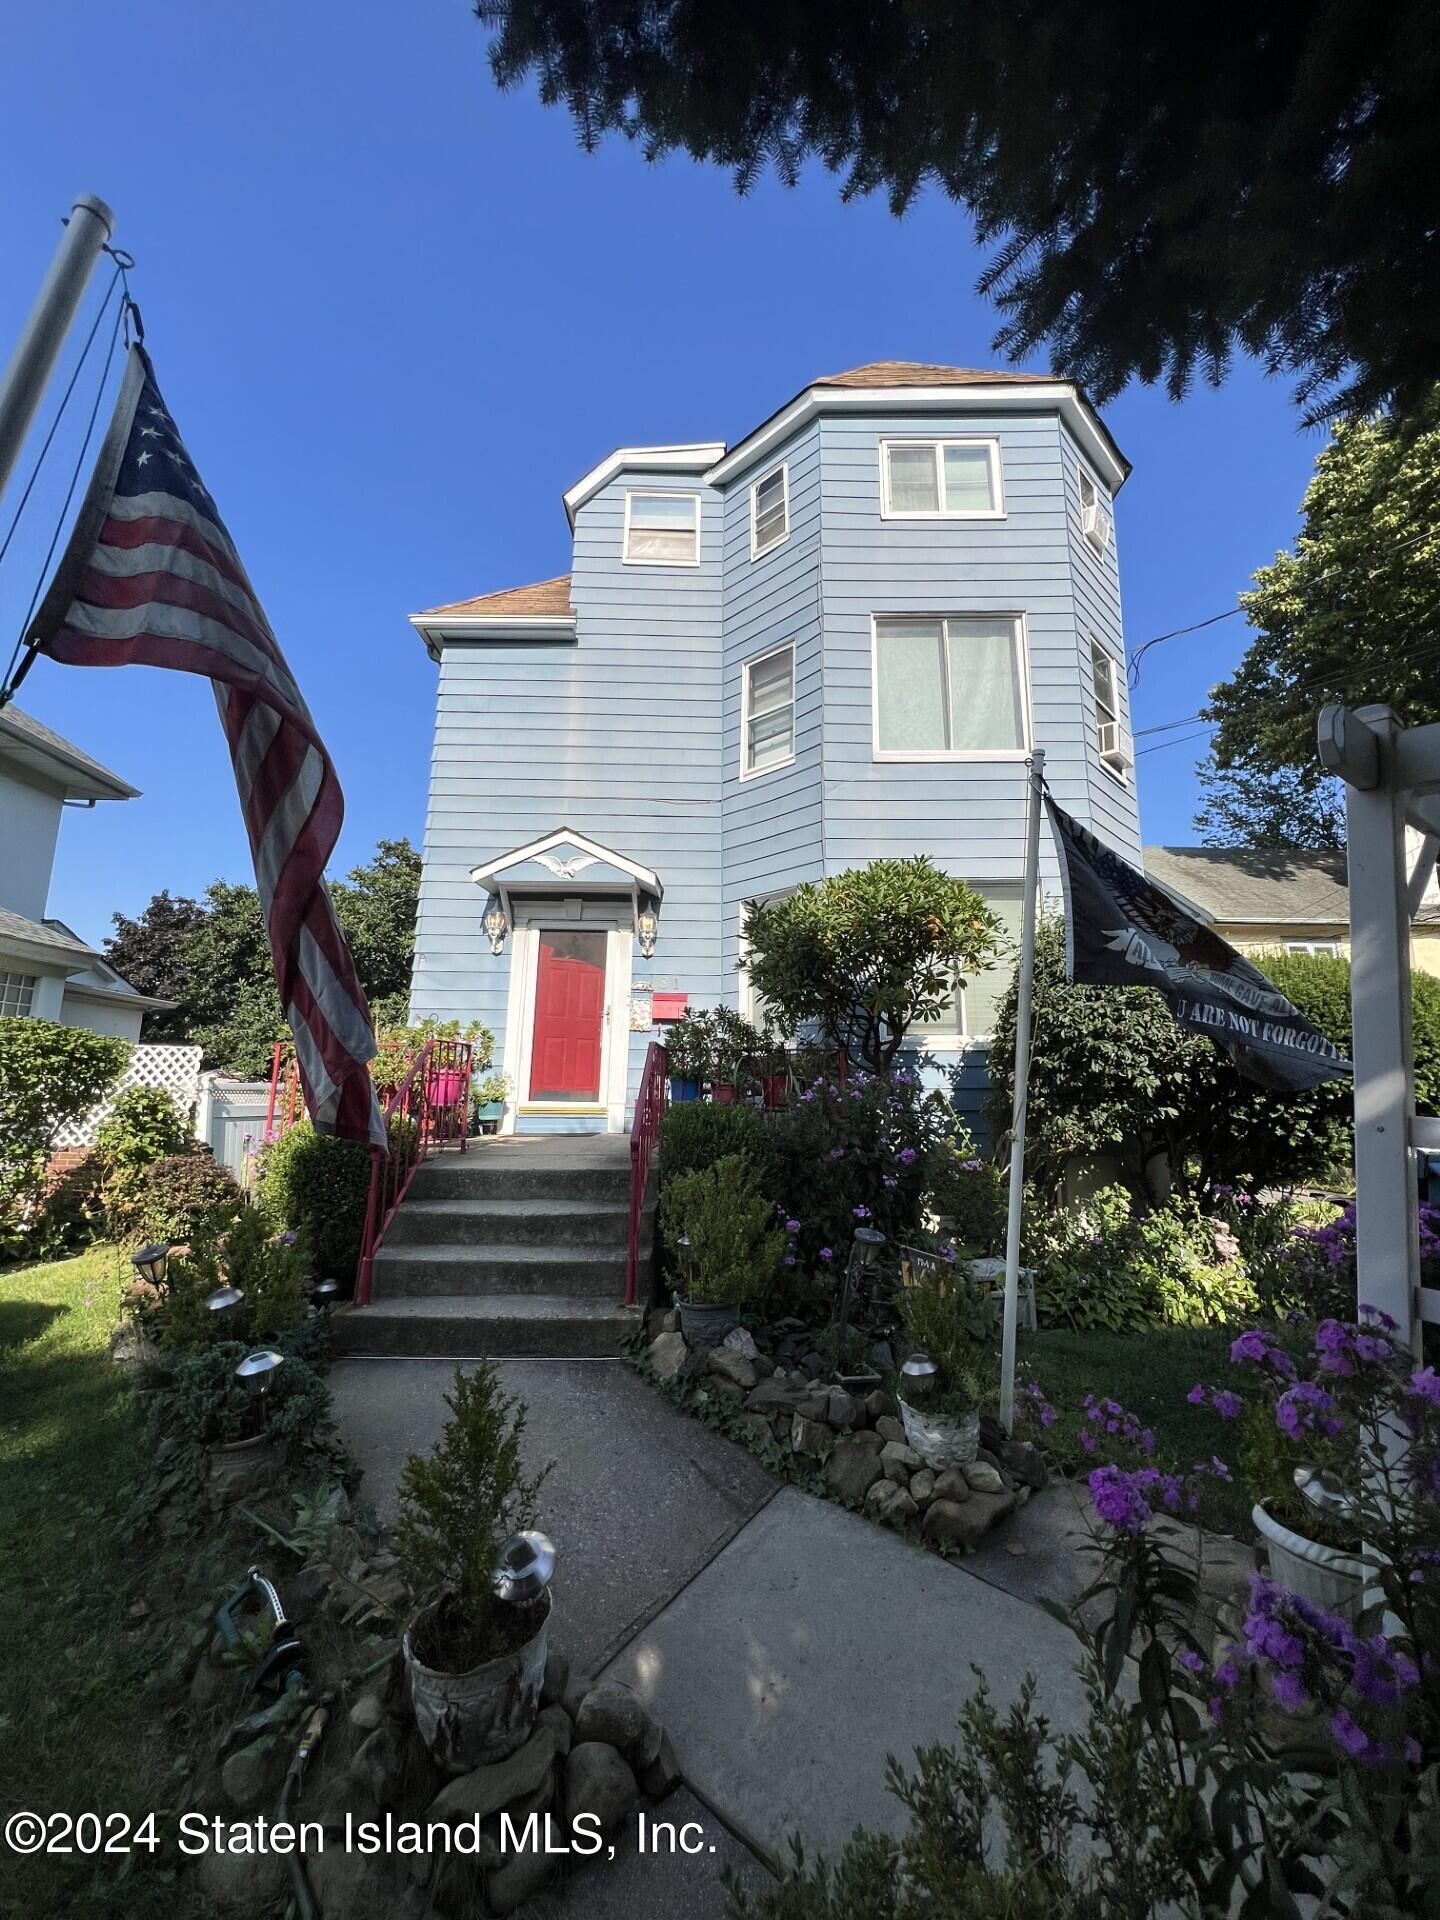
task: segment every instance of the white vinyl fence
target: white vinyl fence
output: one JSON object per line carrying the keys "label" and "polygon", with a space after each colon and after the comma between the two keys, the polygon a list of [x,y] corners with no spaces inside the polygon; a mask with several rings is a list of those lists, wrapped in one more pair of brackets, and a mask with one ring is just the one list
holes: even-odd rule
{"label": "white vinyl fence", "polygon": [[188,1118],[196,1106],[202,1051],[199,1045],[140,1045],[135,1046],[125,1069],[112,1091],[82,1118],[62,1126],[52,1143],[55,1150],[89,1146],[120,1095],[134,1087],[161,1088],[170,1095],[182,1115]]}
{"label": "white vinyl fence", "polygon": [[247,1155],[257,1150],[262,1141],[270,1091],[268,1080],[244,1081],[213,1073],[200,1075],[199,1097],[195,1120],[195,1137],[211,1148],[216,1160],[227,1167],[237,1180],[245,1184]]}

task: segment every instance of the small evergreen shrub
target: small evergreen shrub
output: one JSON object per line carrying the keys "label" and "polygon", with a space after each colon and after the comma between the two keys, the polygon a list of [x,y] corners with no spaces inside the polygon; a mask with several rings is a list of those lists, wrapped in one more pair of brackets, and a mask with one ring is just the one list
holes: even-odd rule
{"label": "small evergreen shrub", "polygon": [[484,1360],[468,1371],[457,1369],[453,1387],[445,1397],[450,1415],[431,1454],[411,1454],[402,1467],[394,1545],[410,1590],[436,1610],[417,1626],[412,1644],[422,1663],[438,1671],[462,1672],[531,1638],[543,1616],[543,1602],[524,1608],[500,1606],[491,1584],[499,1552],[508,1536],[534,1525],[539,1491],[550,1467],[527,1479],[522,1469],[521,1444],[526,1422],[525,1404],[503,1394],[494,1364]]}
{"label": "small evergreen shrub", "polygon": [[208,1148],[198,1148],[194,1151],[161,1159],[143,1171],[137,1205],[127,1238],[132,1245],[163,1241],[179,1244],[214,1240],[239,1218],[245,1205],[243,1193],[227,1169],[216,1161]]}
{"label": "small evergreen shrub", "polygon": [[738,1154],[748,1161],[755,1170],[762,1188],[768,1192],[773,1180],[769,1125],[754,1108],[738,1104],[718,1106],[708,1102],[696,1101],[670,1105],[664,1112],[660,1135],[659,1168],[662,1193],[673,1180],[685,1174],[712,1166],[717,1160]]}
{"label": "small evergreen shrub", "polygon": [[744,1306],[760,1298],[777,1274],[786,1243],[784,1234],[776,1228],[774,1205],[760,1192],[754,1171],[740,1155],[730,1155],[707,1168],[680,1175],[665,1188],[661,1201],[661,1230],[666,1245],[674,1258],[684,1299],[693,1304]]}
{"label": "small evergreen shrub", "polygon": [[318,1135],[307,1118],[265,1147],[260,1157],[254,1204],[272,1232],[295,1231],[304,1234],[318,1275],[351,1283],[360,1255],[371,1176],[371,1158],[368,1143]]}
{"label": "small evergreen shrub", "polygon": [[922,1349],[940,1368],[940,1393],[934,1402],[936,1410],[952,1418],[964,1418],[981,1404],[999,1367],[999,1319],[994,1303],[970,1290],[953,1272],[928,1265],[899,1296],[901,1316],[913,1346]]}

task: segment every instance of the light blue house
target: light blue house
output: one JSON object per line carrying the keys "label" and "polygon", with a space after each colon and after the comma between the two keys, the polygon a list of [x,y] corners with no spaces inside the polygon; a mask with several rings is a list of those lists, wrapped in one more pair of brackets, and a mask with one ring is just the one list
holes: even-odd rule
{"label": "light blue house", "polygon": [[[574,541],[570,574],[434,608],[411,617],[440,671],[413,990],[413,1016],[484,1021],[510,1085],[505,1131],[621,1131],[658,1016],[725,1001],[751,1012],[740,930],[745,905],[881,856],[923,853],[976,886],[1018,928],[1027,750],[1041,744],[1057,802],[1138,866],[1140,859],[1111,501],[1129,466],[1079,389],[1046,376],[885,362],[818,380],[734,444],[618,448],[563,495]],[[962,1109],[973,1112],[984,1083],[985,1034],[1010,965],[971,983],[926,1043]]]}

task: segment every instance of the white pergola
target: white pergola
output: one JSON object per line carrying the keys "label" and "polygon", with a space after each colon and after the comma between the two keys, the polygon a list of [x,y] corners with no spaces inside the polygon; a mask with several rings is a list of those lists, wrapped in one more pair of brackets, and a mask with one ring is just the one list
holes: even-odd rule
{"label": "white pergola", "polygon": [[[1440,1290],[1421,1286],[1417,1211],[1416,1152],[1440,1153],[1440,1120],[1416,1116],[1411,1021],[1410,927],[1440,850],[1440,723],[1402,729],[1390,707],[1328,705],[1318,717],[1318,747],[1321,764],[1347,785],[1358,1299],[1389,1314],[1418,1358],[1422,1321],[1440,1323]],[[1407,827],[1421,834],[1418,857],[1410,857]]]}

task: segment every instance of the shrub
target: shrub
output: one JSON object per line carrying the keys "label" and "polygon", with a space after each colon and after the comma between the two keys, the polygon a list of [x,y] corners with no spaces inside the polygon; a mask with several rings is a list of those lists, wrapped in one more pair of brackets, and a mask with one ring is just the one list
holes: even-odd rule
{"label": "shrub", "polygon": [[1255,1310],[1255,1293],[1243,1263],[1217,1244],[1216,1224],[1182,1202],[1136,1217],[1128,1190],[1114,1186],[1097,1191],[1078,1210],[1048,1216],[1034,1195],[1027,1207],[1026,1260],[1037,1268],[1037,1307],[1043,1324],[1133,1333],[1158,1324],[1226,1324]]}
{"label": "shrub", "polygon": [[[222,1238],[199,1239],[171,1257],[165,1287],[158,1291],[139,1279],[130,1284],[127,1300],[149,1336],[165,1352],[198,1351],[223,1341],[241,1338],[253,1343],[272,1344],[307,1321],[309,1263],[302,1239],[292,1234],[268,1238],[263,1220],[253,1207],[244,1207]],[[208,1311],[206,1298],[225,1282],[241,1290],[245,1299],[222,1317]],[[324,1339],[317,1342],[316,1352],[324,1350]]]}
{"label": "shrub", "polygon": [[431,1039],[455,1039],[467,1042],[472,1046],[472,1075],[478,1075],[490,1066],[493,1058],[494,1035],[478,1021],[463,1026],[458,1020],[442,1022],[432,1017],[413,1025],[385,1027],[377,1032],[379,1050],[371,1062],[371,1074],[382,1100],[402,1082],[417,1052]]}
{"label": "shrub", "polygon": [[165,1089],[135,1086],[122,1093],[97,1131],[95,1148],[104,1170],[104,1207],[111,1236],[123,1240],[133,1228],[145,1201],[147,1169],[160,1160],[183,1154],[193,1145],[189,1125]]}
{"label": "shrub", "polygon": [[883,860],[801,887],[780,902],[750,904],[744,921],[752,986],[792,1029],[809,1022],[874,1072],[889,1068],[911,1027],[944,1013],[967,974],[992,962],[1000,942],[999,922],[975,889],[919,857]]}
{"label": "shrub", "polygon": [[0,1017],[0,1241],[16,1233],[41,1197],[45,1165],[56,1133],[66,1122],[84,1117],[104,1096],[122,1072],[130,1051],[129,1042],[29,1017]]}
{"label": "shrub", "polygon": [[91,1149],[50,1182],[35,1224],[34,1237],[49,1253],[58,1254],[79,1251],[90,1244],[104,1225],[104,1210],[101,1197],[104,1180],[104,1166],[98,1154]]}
{"label": "shrub", "polygon": [[149,1242],[194,1243],[214,1240],[238,1219],[245,1205],[243,1193],[227,1169],[215,1161],[208,1148],[196,1148],[193,1152],[167,1157],[144,1170],[139,1199],[130,1230],[134,1245]]}
{"label": "shrub", "polygon": [[970,1288],[953,1273],[928,1264],[900,1294],[900,1313],[912,1343],[933,1358],[940,1371],[940,1392],[936,1409],[952,1417],[962,1417],[977,1409],[985,1395],[998,1364],[999,1328],[995,1304]]}
{"label": "shrub", "polygon": [[305,1235],[317,1273],[350,1283],[360,1256],[371,1175],[369,1144],[317,1134],[307,1118],[265,1147],[259,1157],[255,1204],[272,1232],[297,1231]]}
{"label": "shrub", "polygon": [[760,1192],[753,1169],[738,1154],[722,1158],[709,1167],[681,1175],[669,1182],[661,1198],[661,1228],[665,1243],[677,1263],[685,1298],[692,1303],[742,1306],[760,1297],[776,1275],[785,1246],[785,1236],[775,1228],[773,1204]]}
{"label": "shrub", "polygon": [[[1324,1221],[1298,1221],[1266,1270],[1267,1294],[1273,1311],[1302,1313],[1318,1319],[1351,1317],[1357,1304],[1356,1216],[1353,1202],[1342,1209],[1330,1208]],[[1440,1209],[1423,1203],[1418,1208],[1418,1233],[1423,1285],[1434,1287],[1440,1277]]]}
{"label": "shrub", "polygon": [[981,1256],[990,1256],[1003,1252],[1007,1228],[1008,1198],[1006,1178],[993,1163],[976,1158],[969,1141],[950,1141],[935,1151],[928,1170],[928,1202],[933,1212],[943,1221],[951,1240]]}
{"label": "shrub", "polygon": [[[464,1671],[514,1644],[509,1625],[498,1606],[492,1584],[494,1568],[505,1538],[534,1524],[539,1489],[550,1468],[527,1480],[523,1475],[520,1444],[525,1428],[525,1406],[502,1393],[494,1364],[484,1360],[467,1372],[457,1370],[452,1390],[444,1397],[451,1414],[431,1455],[410,1454],[402,1468],[394,1544],[410,1589],[425,1601],[441,1603],[415,1642],[417,1658],[439,1670]],[[539,1625],[527,1622],[526,1638]]]}
{"label": "shrub", "polygon": [[696,1101],[670,1105],[664,1112],[660,1134],[659,1165],[662,1192],[677,1176],[709,1167],[722,1158],[739,1153],[756,1170],[763,1191],[770,1192],[773,1175],[769,1125],[755,1109],[739,1104],[718,1106],[707,1102]]}

